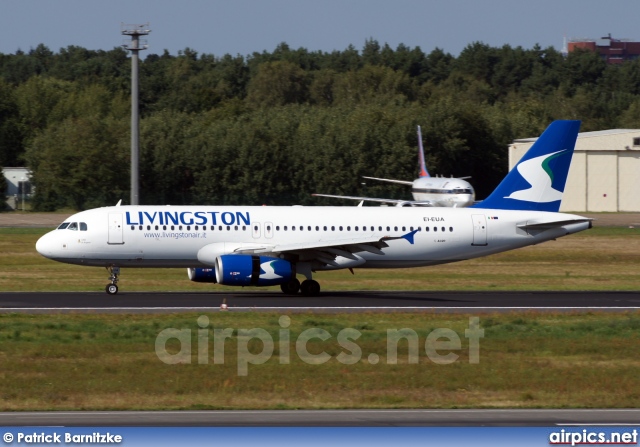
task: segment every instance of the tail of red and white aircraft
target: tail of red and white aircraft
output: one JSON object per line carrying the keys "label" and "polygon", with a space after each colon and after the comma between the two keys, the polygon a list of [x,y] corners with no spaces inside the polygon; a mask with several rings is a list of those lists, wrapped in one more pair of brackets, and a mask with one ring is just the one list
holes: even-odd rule
{"label": "tail of red and white aircraft", "polygon": [[466,207],[472,205],[475,200],[475,192],[471,184],[466,181],[469,177],[452,178],[438,177],[432,177],[426,167],[421,131],[421,127],[417,126],[419,164],[420,173],[417,179],[410,181],[363,176],[365,179],[412,186],[412,193],[414,200],[389,199],[355,196],[347,196],[324,194],[312,194],[312,196],[356,200],[362,203],[366,201],[390,204],[397,206],[456,207]]}
{"label": "tail of red and white aircraft", "polygon": [[423,144],[422,139],[421,128],[418,124],[417,129],[418,140],[419,154],[419,163],[420,169],[419,176],[420,178],[427,177],[431,177],[426,167],[424,152]]}

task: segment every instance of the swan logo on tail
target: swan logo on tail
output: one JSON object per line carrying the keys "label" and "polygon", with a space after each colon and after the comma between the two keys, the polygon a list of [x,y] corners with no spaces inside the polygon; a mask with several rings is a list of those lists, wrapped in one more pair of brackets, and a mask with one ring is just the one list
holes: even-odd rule
{"label": "swan logo on tail", "polygon": [[511,170],[494,191],[484,200],[471,206],[475,208],[482,209],[524,210],[536,211],[558,212],[561,204],[562,194],[565,189],[572,157],[575,147],[581,121],[573,120],[560,120],[552,122],[525,154],[515,168]]}
{"label": "swan logo on tail", "polygon": [[554,179],[554,174],[549,164],[552,160],[566,152],[567,149],[540,156],[524,161],[517,166],[518,173],[530,184],[529,188],[516,191],[503,198],[532,202],[543,203],[555,202],[562,199],[562,191],[553,188],[552,184]]}

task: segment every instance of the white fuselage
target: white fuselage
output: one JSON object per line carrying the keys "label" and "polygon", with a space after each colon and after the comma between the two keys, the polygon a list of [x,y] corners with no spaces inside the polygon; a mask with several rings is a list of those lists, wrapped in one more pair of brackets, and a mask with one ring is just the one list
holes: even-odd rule
{"label": "white fuselage", "polygon": [[456,178],[434,177],[421,177],[413,181],[412,186],[412,192],[414,200],[418,202],[431,202],[440,207],[467,207],[473,204],[475,199],[475,192],[472,186],[464,180]]}
{"label": "white fuselage", "polygon": [[[42,255],[60,262],[93,266],[144,267],[209,267],[213,262],[202,260],[203,247],[214,244],[218,253],[233,253],[240,247],[274,248],[274,253],[278,253],[278,247],[299,245],[307,250],[310,245],[334,245],[338,242],[350,243],[361,238],[399,237],[388,242],[381,255],[366,251],[358,252],[358,263],[337,257],[338,268],[355,267],[388,268],[432,265],[479,257],[539,243],[589,228],[589,222],[570,223],[581,216],[556,213],[464,208],[305,207],[247,206],[118,206],[95,209],[78,213],[67,219],[76,229],[56,229],[42,236],[35,247]],[[522,225],[542,222],[570,222],[547,229],[528,232]],[[416,230],[412,243],[401,236]],[[327,265],[314,270],[333,269],[337,266]]]}

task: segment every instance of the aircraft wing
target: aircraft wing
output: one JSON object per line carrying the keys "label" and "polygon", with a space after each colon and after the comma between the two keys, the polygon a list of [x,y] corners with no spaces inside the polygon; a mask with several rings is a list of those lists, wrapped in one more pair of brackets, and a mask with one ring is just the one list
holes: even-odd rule
{"label": "aircraft wing", "polygon": [[391,179],[377,178],[373,177],[363,176],[363,178],[373,180],[388,182],[393,183],[408,185],[413,185],[414,181],[407,181]]}
{"label": "aircraft wing", "polygon": [[340,265],[335,261],[338,256],[353,260],[359,260],[354,254],[361,252],[367,252],[379,255],[384,255],[382,248],[388,247],[387,241],[393,240],[404,239],[413,245],[414,237],[417,229],[404,235],[395,237],[390,236],[378,237],[368,237],[341,239],[337,239],[333,241],[312,242],[306,243],[282,244],[251,251],[256,254],[267,253],[271,253],[297,256],[299,260],[306,261],[313,260],[336,267]]}
{"label": "aircraft wing", "polygon": [[361,201],[367,201],[374,202],[391,204],[399,206],[403,205],[431,207],[436,206],[433,202],[429,201],[416,201],[396,199],[390,199],[376,198],[353,196],[346,196],[323,194],[312,194],[312,196],[319,197],[325,197],[343,199]]}

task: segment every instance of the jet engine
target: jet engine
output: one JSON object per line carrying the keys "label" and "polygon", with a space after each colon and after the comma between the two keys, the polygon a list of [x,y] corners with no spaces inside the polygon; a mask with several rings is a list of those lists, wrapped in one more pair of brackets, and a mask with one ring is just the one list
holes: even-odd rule
{"label": "jet engine", "polygon": [[217,283],[215,269],[211,268],[188,268],[188,276],[190,280],[194,282],[211,283]]}
{"label": "jet engine", "polygon": [[218,256],[215,263],[215,274],[217,282],[224,285],[239,286],[266,286],[279,285],[290,282],[295,277],[295,272],[291,263],[280,258],[242,254],[235,254]]}

